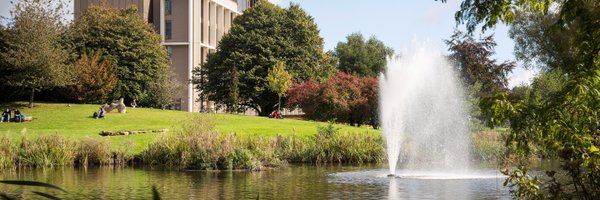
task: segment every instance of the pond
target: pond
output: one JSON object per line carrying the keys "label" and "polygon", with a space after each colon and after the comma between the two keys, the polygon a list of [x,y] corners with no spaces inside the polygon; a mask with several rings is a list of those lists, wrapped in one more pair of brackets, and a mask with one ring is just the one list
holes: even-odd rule
{"label": "pond", "polygon": [[0,180],[32,180],[46,182],[62,187],[70,193],[67,194],[43,188],[24,187],[0,184],[0,191],[26,199],[37,199],[31,191],[43,191],[67,199],[150,199],[152,195],[152,185],[156,186],[163,199],[324,199],[509,199],[508,189],[501,186],[504,179],[496,169],[480,170],[490,177],[449,178],[410,176],[395,178],[388,178],[383,166],[372,165],[358,166],[314,166],[295,166],[279,169],[257,172],[235,171],[182,171],[130,168],[99,167],[95,168],[66,168],[21,170],[16,172],[0,171]]}

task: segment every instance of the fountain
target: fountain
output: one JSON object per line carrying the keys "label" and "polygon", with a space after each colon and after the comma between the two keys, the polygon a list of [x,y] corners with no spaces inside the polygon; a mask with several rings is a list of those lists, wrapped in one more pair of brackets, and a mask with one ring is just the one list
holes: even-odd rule
{"label": "fountain", "polygon": [[482,167],[476,164],[470,165],[470,137],[467,108],[461,84],[452,67],[441,52],[427,44],[413,44],[413,48],[399,57],[388,59],[386,70],[380,77],[380,122],[385,138],[389,169],[379,169],[337,172],[330,174],[330,183],[349,185],[361,184],[383,188],[388,193],[374,193],[376,199],[496,199],[507,198],[509,190],[501,186],[506,177],[500,173],[498,169]]}
{"label": "fountain", "polygon": [[452,67],[441,52],[431,47],[427,44],[418,44],[400,57],[389,58],[385,73],[380,76],[380,105],[381,111],[380,120],[386,143],[386,147],[389,164],[389,176],[397,177],[396,166],[401,163],[403,169],[411,172],[413,176],[440,176],[440,174],[458,174],[469,173],[469,148],[470,142],[468,120],[462,87]]}

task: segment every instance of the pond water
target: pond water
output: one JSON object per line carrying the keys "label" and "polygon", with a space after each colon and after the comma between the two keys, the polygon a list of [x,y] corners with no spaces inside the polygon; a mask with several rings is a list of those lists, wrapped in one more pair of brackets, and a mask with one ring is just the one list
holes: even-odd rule
{"label": "pond water", "polygon": [[478,171],[485,176],[463,177],[449,177],[444,175],[432,176],[421,176],[417,173],[399,171],[400,178],[391,178],[386,176],[388,171],[382,166],[292,166],[286,168],[257,172],[235,171],[179,171],[150,169],[102,167],[96,168],[70,168],[23,170],[12,172],[0,170],[0,180],[32,180],[50,183],[63,188],[70,193],[63,193],[44,188],[24,187],[0,184],[0,192],[27,199],[36,199],[40,196],[33,195],[33,191],[46,192],[67,199],[150,199],[152,194],[151,188],[154,184],[164,199],[258,199],[328,199],[509,199],[509,193],[507,188],[502,187],[503,178],[496,169]]}

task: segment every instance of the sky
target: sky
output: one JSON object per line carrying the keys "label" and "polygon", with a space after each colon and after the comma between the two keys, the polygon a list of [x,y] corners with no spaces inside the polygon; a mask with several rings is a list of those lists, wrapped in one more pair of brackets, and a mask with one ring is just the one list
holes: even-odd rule
{"label": "sky", "polygon": [[[449,0],[445,3],[432,0],[373,0],[369,1],[359,0],[268,0],[282,7],[288,7],[291,2],[298,4],[309,14],[313,17],[320,29],[320,33],[325,43],[325,50],[333,50],[337,43],[346,41],[346,36],[352,33],[359,32],[366,37],[374,36],[388,46],[393,48],[398,54],[410,48],[412,41],[427,42],[436,47],[441,51],[448,54],[447,47],[443,41],[451,36],[455,29],[464,30],[464,26],[461,25],[457,27],[454,18],[454,14],[459,8],[461,0]],[[514,43],[508,36],[508,27],[499,24],[494,30],[485,31],[484,35],[494,34],[497,44],[494,58],[501,62],[507,60],[515,60],[513,53]],[[510,78],[509,87],[513,87],[524,83],[528,83],[537,72],[525,70],[517,66]],[[0,16],[9,17],[12,7],[9,0],[0,0]],[[479,29],[475,34],[479,38]],[[72,19],[72,16],[66,17]]]}

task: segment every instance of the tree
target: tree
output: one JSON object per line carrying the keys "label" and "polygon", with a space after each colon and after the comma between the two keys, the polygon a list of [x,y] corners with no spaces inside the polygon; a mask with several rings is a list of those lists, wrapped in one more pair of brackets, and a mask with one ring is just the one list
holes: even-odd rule
{"label": "tree", "polygon": [[150,86],[150,91],[155,92],[149,98],[149,102],[153,102],[148,106],[164,109],[176,103],[180,99],[181,99],[183,94],[182,91],[185,91],[184,86],[178,79],[177,81],[176,74],[172,70],[168,70],[167,76],[161,76],[153,82]]}
{"label": "tree", "polygon": [[528,68],[536,68],[546,70],[550,70],[558,68],[575,66],[579,62],[576,55],[578,51],[575,44],[576,38],[581,37],[577,34],[581,34],[575,25],[571,24],[566,24],[563,26],[557,24],[558,18],[558,13],[551,12],[545,15],[528,12],[517,12],[516,17],[510,28],[509,35],[515,42],[515,58],[520,61]]}
{"label": "tree", "polygon": [[477,95],[478,96],[488,96],[492,94],[496,91],[506,90],[508,83],[508,76],[509,74],[515,66],[514,62],[505,61],[505,62],[498,64],[496,60],[490,57],[494,54],[494,47],[497,45],[493,39],[493,35],[487,36],[477,41],[472,37],[459,31],[457,31],[452,35],[450,40],[445,40],[445,42],[448,46],[451,53],[449,56],[452,61],[454,61],[458,71],[468,86],[472,86],[476,83],[482,83]]}
{"label": "tree", "polygon": [[62,1],[48,0],[22,0],[14,3],[14,7],[11,13],[12,21],[3,35],[4,48],[0,55],[1,60],[5,61],[5,66],[1,70],[3,75],[0,81],[12,87],[28,89],[31,91],[29,103],[29,107],[33,107],[34,96],[35,92],[41,90],[57,86],[63,86],[69,84],[72,79],[71,67],[67,61],[69,51],[62,46],[60,42],[60,37],[65,28],[62,17],[65,12],[65,5]]}
{"label": "tree", "polygon": [[348,123],[352,125],[359,126],[363,124],[370,124],[374,127],[378,126],[377,120],[378,114],[377,110],[378,106],[378,82],[376,78],[372,77],[361,77],[348,74],[342,72],[338,72],[323,83],[318,84],[311,80],[293,85],[288,91],[288,99],[287,106],[291,108],[300,107],[304,112],[306,118],[314,120],[325,121],[335,120],[335,121]]}
{"label": "tree", "polygon": [[373,77],[377,76],[384,71],[386,63],[386,58],[393,55],[394,51],[392,48],[385,46],[383,42],[379,40],[374,36],[372,36],[366,41],[361,33],[354,33],[346,36],[347,42],[339,42],[334,49],[334,54],[339,60],[338,69],[343,72],[359,76],[368,76]]}
{"label": "tree", "polygon": [[100,52],[96,52],[89,55],[85,52],[75,63],[75,82],[73,86],[70,86],[68,90],[71,96],[79,102],[86,103],[105,103],[109,94],[111,94],[117,83],[117,78],[114,64],[105,59],[102,58]]}
{"label": "tree", "polygon": [[287,90],[291,87],[292,83],[292,76],[284,69],[284,65],[282,62],[278,62],[274,67],[269,70],[267,77],[267,81],[269,89],[274,92],[278,95],[278,109],[276,110],[280,111],[281,97],[286,94]]}
{"label": "tree", "polygon": [[266,116],[276,109],[277,101],[277,94],[269,89],[266,78],[269,70],[278,62],[286,63],[286,69],[291,75],[294,81],[319,80],[331,73],[331,60],[323,51],[323,42],[319,35],[319,30],[312,17],[307,14],[297,5],[293,4],[287,9],[280,8],[266,1],[259,1],[255,6],[244,11],[244,14],[235,19],[231,29],[221,40],[216,53],[211,54],[203,65],[195,70],[193,82],[202,92],[201,97],[236,110],[238,106],[242,109],[251,108],[262,116]]}
{"label": "tree", "polygon": [[155,32],[151,25],[146,22],[138,15],[137,8],[131,7],[124,9],[120,9],[98,6],[91,6],[81,14],[80,18],[71,26],[65,40],[80,55],[88,51],[98,51],[103,52],[104,58],[115,64],[118,78],[117,84],[112,94],[112,98],[124,97],[128,99],[136,98],[141,105],[157,105],[156,99],[151,96],[159,91],[152,91],[157,88],[151,86],[158,80],[165,80],[169,73],[169,57],[166,50],[162,45],[160,35]]}
{"label": "tree", "polygon": [[[600,199],[600,145],[598,128],[600,103],[600,2],[583,0],[548,1],[534,0],[500,1],[481,1],[465,0],[456,15],[458,23],[467,23],[467,29],[472,32],[478,24],[483,23],[485,28],[493,27],[497,22],[514,23],[515,12],[522,11],[545,16],[554,2],[559,8],[554,26],[571,27],[575,35],[569,42],[575,51],[571,52],[575,58],[573,62],[552,62],[551,68],[564,70],[560,77],[566,79],[557,92],[550,92],[549,97],[540,101],[533,100],[511,102],[506,93],[502,92],[484,100],[481,107],[491,116],[490,125],[494,126],[507,120],[510,122],[511,132],[506,143],[514,158],[509,160],[507,169],[503,172],[509,176],[505,184],[514,187],[512,191],[516,198],[557,199]],[[532,177],[528,169],[530,164],[525,160],[533,155],[542,155],[550,159],[558,159],[561,163],[561,167],[555,171],[547,171],[544,178]],[[558,39],[551,42],[563,42]]]}

